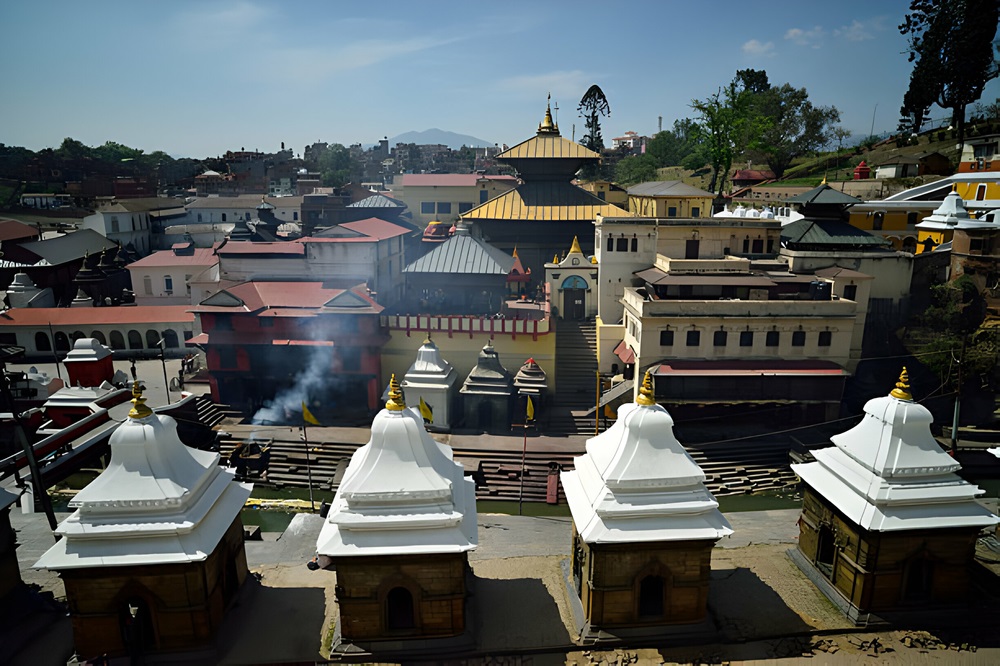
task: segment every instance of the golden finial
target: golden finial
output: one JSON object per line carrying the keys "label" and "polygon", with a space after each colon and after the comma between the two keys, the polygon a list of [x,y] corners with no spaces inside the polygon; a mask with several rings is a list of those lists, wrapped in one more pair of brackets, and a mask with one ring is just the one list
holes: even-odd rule
{"label": "golden finial", "polygon": [[582,254],[582,250],[579,243],[577,235],[576,237],[575,235],[569,252],[570,254],[577,253]]}
{"label": "golden finial", "polygon": [[890,393],[890,395],[898,399],[911,401],[912,397],[910,390],[908,374],[906,367],[904,365],[899,380],[896,384],[894,389]]}
{"label": "golden finial", "polygon": [[431,335],[429,331],[427,331],[425,339],[423,343],[425,345],[431,344]]}
{"label": "golden finial", "polygon": [[518,258],[518,253],[516,245],[515,248],[513,250],[512,257],[514,258]]}
{"label": "golden finial", "polygon": [[548,94],[547,106],[544,118],[541,124],[539,125],[537,133],[540,134],[558,134],[558,129],[553,120],[551,112],[551,94]]}
{"label": "golden finial", "polygon": [[591,263],[596,265],[597,263],[598,265],[598,261],[595,254],[591,258]]}
{"label": "golden finial", "polygon": [[386,404],[386,409],[390,411],[401,411],[405,409],[406,405],[398,383],[393,372],[391,376],[390,382],[389,399]]}
{"label": "golden finial", "polygon": [[559,259],[558,254],[554,254],[553,259],[551,263],[556,264],[560,263]]}
{"label": "golden finial", "polygon": [[137,379],[133,383],[132,393],[133,397],[132,401],[133,407],[128,414],[129,417],[135,419],[143,419],[153,414],[152,410],[145,404],[146,399],[143,397],[141,384]]}
{"label": "golden finial", "polygon": [[646,406],[652,406],[656,404],[653,394],[651,376],[648,370],[647,370],[644,376],[641,386],[639,390],[639,394],[635,401],[636,404]]}
{"label": "golden finial", "polygon": [[826,185],[828,184],[826,175],[825,174],[821,182],[821,185]]}

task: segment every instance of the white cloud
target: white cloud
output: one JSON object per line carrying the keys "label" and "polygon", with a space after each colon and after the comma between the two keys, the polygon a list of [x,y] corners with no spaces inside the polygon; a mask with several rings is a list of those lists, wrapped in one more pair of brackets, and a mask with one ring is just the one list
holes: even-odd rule
{"label": "white cloud", "polygon": [[763,43],[755,39],[751,39],[742,45],[742,51],[749,55],[762,56],[769,57],[774,55],[774,43],[770,41]]}
{"label": "white cloud", "polygon": [[814,26],[813,28],[805,30],[797,27],[787,30],[784,36],[785,39],[790,41],[799,46],[810,46],[813,48],[820,48],[821,42],[825,33],[824,29],[820,26]]}
{"label": "white cloud", "polygon": [[542,99],[543,95],[551,93],[554,102],[561,100],[575,100],[595,82],[602,77],[580,70],[556,71],[537,74],[523,75],[505,78],[496,83],[497,90],[518,94],[526,98]]}
{"label": "white cloud", "polygon": [[856,42],[870,40],[875,38],[874,33],[884,30],[885,17],[877,17],[863,22],[856,19],[852,21],[850,25],[839,28],[834,31],[834,36],[840,38]]}

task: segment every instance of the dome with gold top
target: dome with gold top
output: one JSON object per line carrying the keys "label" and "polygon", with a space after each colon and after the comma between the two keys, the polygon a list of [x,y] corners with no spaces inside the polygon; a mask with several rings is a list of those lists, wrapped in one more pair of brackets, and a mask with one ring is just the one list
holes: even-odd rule
{"label": "dome with gold top", "polygon": [[562,472],[561,478],[574,522],[582,539],[589,543],[602,543],[717,539],[732,533],[732,528],[718,509],[718,503],[704,484],[705,474],[674,436],[672,416],[653,399],[650,376],[647,371],[636,402],[619,407],[617,421],[606,431],[588,440],[585,454],[574,459],[574,470]]}
{"label": "dome with gold top", "polygon": [[427,432],[417,410],[407,405],[393,374],[386,406],[373,420],[370,440],[353,454],[318,538],[317,553],[332,557],[424,553],[459,553],[475,549],[477,542],[477,531],[474,481],[464,478],[463,466],[453,460],[451,448],[434,440]]}

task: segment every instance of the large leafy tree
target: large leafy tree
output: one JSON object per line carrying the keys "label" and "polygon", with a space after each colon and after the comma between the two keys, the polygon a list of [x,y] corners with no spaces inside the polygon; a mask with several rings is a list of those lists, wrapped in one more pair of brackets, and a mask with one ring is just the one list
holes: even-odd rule
{"label": "large leafy tree", "polygon": [[1000,74],[994,42],[1000,17],[1000,0],[911,0],[910,10],[899,27],[900,33],[908,38],[909,60],[915,64],[903,106],[903,117],[920,113],[922,103],[929,109],[928,98],[941,107],[952,110],[952,125],[956,128],[960,144],[964,140],[966,107],[981,98],[986,83]]}
{"label": "large leafy tree", "polygon": [[600,124],[600,116],[610,116],[610,108],[607,98],[599,86],[595,84],[589,88],[581,99],[578,107],[578,111],[585,121],[586,133],[581,142],[584,146],[598,153],[603,150],[604,144]]}
{"label": "large leafy tree", "polygon": [[698,123],[692,119],[687,118],[674,121],[673,128],[659,132],[646,143],[646,154],[652,156],[656,163],[656,167],[681,166],[688,168],[699,168],[707,162],[701,148],[701,137]]}
{"label": "large leafy tree", "polygon": [[615,168],[615,182],[622,186],[626,187],[640,183],[656,180],[657,176],[657,168],[654,158],[648,154],[627,156],[618,162]]}
{"label": "large leafy tree", "polygon": [[818,150],[829,143],[833,137],[833,131],[840,118],[839,110],[832,106],[826,107],[813,105],[805,88],[796,88],[786,83],[752,95],[751,112],[760,131],[753,144],[748,146],[751,155],[755,155],[765,161],[776,177],[781,178],[794,159]]}

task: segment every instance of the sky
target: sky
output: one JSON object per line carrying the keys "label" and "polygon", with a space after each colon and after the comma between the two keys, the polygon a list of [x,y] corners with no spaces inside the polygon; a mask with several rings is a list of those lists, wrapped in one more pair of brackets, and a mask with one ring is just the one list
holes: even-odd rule
{"label": "sky", "polygon": [[[609,101],[612,114],[601,122],[605,143],[629,130],[648,136],[682,118],[694,116],[690,101],[707,97],[745,68],[765,69],[772,83],[806,87],[814,104],[839,108],[842,125],[858,137],[895,129],[912,66],[897,28],[908,8],[909,0],[769,0],[765,2],[651,0],[647,2],[452,2],[428,0],[357,2],[230,0],[147,2],[33,0],[7,3],[0,12],[0,72],[4,100],[0,105],[0,143],[31,148],[57,147],[68,136],[92,146],[114,141],[150,152],[160,149],[174,156],[207,157],[242,148],[275,153],[283,142],[297,154],[314,141],[370,144],[412,130],[439,128],[511,146],[534,135],[550,92],[562,135],[580,140],[584,128],[576,106],[591,84],[600,85]],[[992,101],[1000,95],[1000,83],[992,81],[982,99]],[[947,118],[949,113],[934,107],[932,118]]]}

